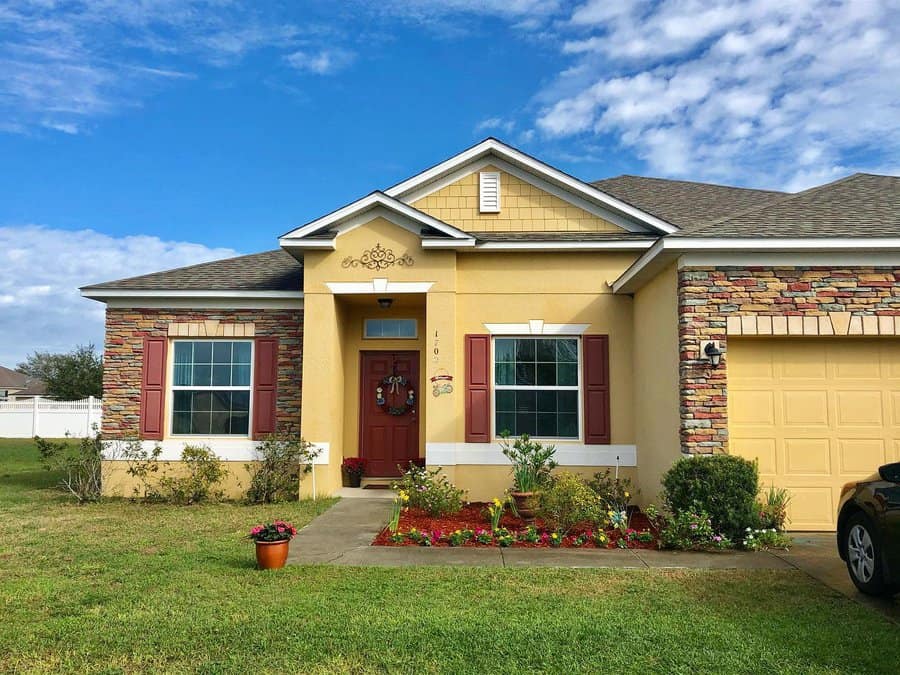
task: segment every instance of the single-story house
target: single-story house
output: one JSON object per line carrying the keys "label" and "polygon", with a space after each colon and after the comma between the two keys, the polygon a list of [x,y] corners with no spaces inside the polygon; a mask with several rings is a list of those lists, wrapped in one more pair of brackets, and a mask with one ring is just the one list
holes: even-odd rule
{"label": "single-story house", "polygon": [[[230,464],[238,478],[259,439],[278,429],[300,434],[322,450],[315,468],[317,491],[331,493],[340,488],[343,457],[366,457],[368,482],[397,476],[399,466],[421,457],[479,500],[499,495],[510,485],[509,465],[497,444],[500,432],[525,433],[557,445],[560,466],[587,474],[612,466],[638,483],[643,503],[656,499],[661,475],[684,454],[729,452],[758,460],[762,482],[789,488],[794,529],[831,530],[841,484],[900,458],[900,178],[861,173],[795,194],[629,175],[586,183],[491,137],[385,190],[378,190],[280,236],[277,250],[83,287],[83,295],[107,303],[103,430],[108,438],[137,437],[162,446],[165,459],[177,460],[185,442],[205,443]],[[128,492],[129,480],[120,466],[107,489]]]}
{"label": "single-story house", "polygon": [[14,400],[20,398],[42,396],[46,395],[46,385],[42,380],[31,377],[17,371],[1,366],[0,367],[0,401]]}

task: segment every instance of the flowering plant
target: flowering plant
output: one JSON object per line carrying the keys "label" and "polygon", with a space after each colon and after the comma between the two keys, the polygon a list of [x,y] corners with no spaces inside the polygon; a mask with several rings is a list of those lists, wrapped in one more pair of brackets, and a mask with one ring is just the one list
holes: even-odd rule
{"label": "flowering plant", "polygon": [[343,459],[341,467],[345,473],[353,476],[358,475],[360,476],[364,473],[367,462],[365,458],[357,457],[348,457]]}
{"label": "flowering plant", "polygon": [[660,540],[664,547],[686,550],[719,549],[729,548],[733,545],[728,538],[713,529],[712,522],[708,514],[701,510],[699,511],[683,511],[675,513],[667,522],[660,532]]}
{"label": "flowering plant", "polygon": [[298,533],[292,524],[277,519],[275,522],[258,525],[253,527],[247,537],[255,542],[270,542],[289,541]]}
{"label": "flowering plant", "polygon": [[559,531],[555,531],[550,533],[547,539],[547,543],[548,543],[553,547],[559,547],[563,542],[563,536]]}
{"label": "flowering plant", "polygon": [[742,545],[745,549],[755,551],[766,550],[774,548],[787,550],[793,541],[787,536],[779,532],[774,528],[760,529],[752,529],[748,527],[746,530]]}
{"label": "flowering plant", "polygon": [[457,547],[462,545],[476,536],[473,531],[469,529],[462,530],[458,529],[448,534],[448,542],[451,547]]}
{"label": "flowering plant", "polygon": [[495,497],[488,505],[487,510],[491,526],[491,530],[496,533],[499,528],[499,524],[505,509],[505,503]]}
{"label": "flowering plant", "polygon": [[515,540],[515,535],[506,528],[499,528],[494,531],[497,543],[501,547],[509,547]]}
{"label": "flowering plant", "polygon": [[389,523],[389,528],[392,533],[396,533],[399,527],[399,523],[401,511],[407,509],[406,505],[409,501],[409,497],[408,493],[401,489],[393,501],[391,515]]}
{"label": "flowering plant", "polygon": [[538,543],[541,538],[536,527],[532,525],[529,525],[524,532],[520,533],[519,538],[522,542],[523,541],[530,543]]}
{"label": "flowering plant", "polygon": [[593,536],[593,540],[596,546],[601,548],[606,547],[609,542],[608,536],[603,530],[597,530]]}
{"label": "flowering plant", "polygon": [[480,529],[475,532],[475,539],[477,543],[484,544],[489,544],[493,543],[493,536],[491,532],[484,529]]}

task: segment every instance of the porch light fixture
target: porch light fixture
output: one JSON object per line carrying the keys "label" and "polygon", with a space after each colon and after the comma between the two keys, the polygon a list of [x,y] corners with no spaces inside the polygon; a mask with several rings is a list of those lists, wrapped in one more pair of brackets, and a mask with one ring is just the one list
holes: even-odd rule
{"label": "porch light fixture", "polygon": [[392,305],[394,299],[385,297],[386,298],[378,298],[377,301],[378,305],[383,309],[389,309]]}
{"label": "porch light fixture", "polygon": [[708,341],[703,349],[703,354],[709,361],[711,366],[715,368],[719,366],[723,352],[719,349],[717,341]]}

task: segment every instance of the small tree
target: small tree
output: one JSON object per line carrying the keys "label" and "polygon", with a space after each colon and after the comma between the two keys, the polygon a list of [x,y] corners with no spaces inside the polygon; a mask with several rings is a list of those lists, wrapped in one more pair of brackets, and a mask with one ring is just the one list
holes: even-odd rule
{"label": "small tree", "polygon": [[102,397],[102,357],[96,353],[93,343],[79,346],[67,354],[52,354],[48,352],[36,352],[28,356],[26,361],[17,366],[17,370],[24,374],[44,381],[49,395],[62,400],[78,400],[91,396]]}
{"label": "small tree", "polygon": [[312,470],[312,461],[321,453],[320,449],[301,438],[281,433],[277,433],[267,437],[257,448],[258,462],[244,465],[250,475],[250,485],[246,494],[246,500],[250,503],[272,503],[299,499],[299,487],[303,476]]}

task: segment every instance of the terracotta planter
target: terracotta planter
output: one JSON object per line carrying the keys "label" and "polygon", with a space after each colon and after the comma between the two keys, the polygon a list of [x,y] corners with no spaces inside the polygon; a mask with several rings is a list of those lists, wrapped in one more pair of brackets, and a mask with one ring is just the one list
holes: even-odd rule
{"label": "terracotta planter", "polygon": [[532,492],[512,492],[511,495],[515,503],[516,510],[520,517],[527,523],[533,522],[535,515],[535,494]]}
{"label": "terracotta planter", "polygon": [[288,555],[290,540],[285,540],[281,541],[271,542],[256,541],[256,553],[257,565],[259,569],[279,569],[284,567]]}

